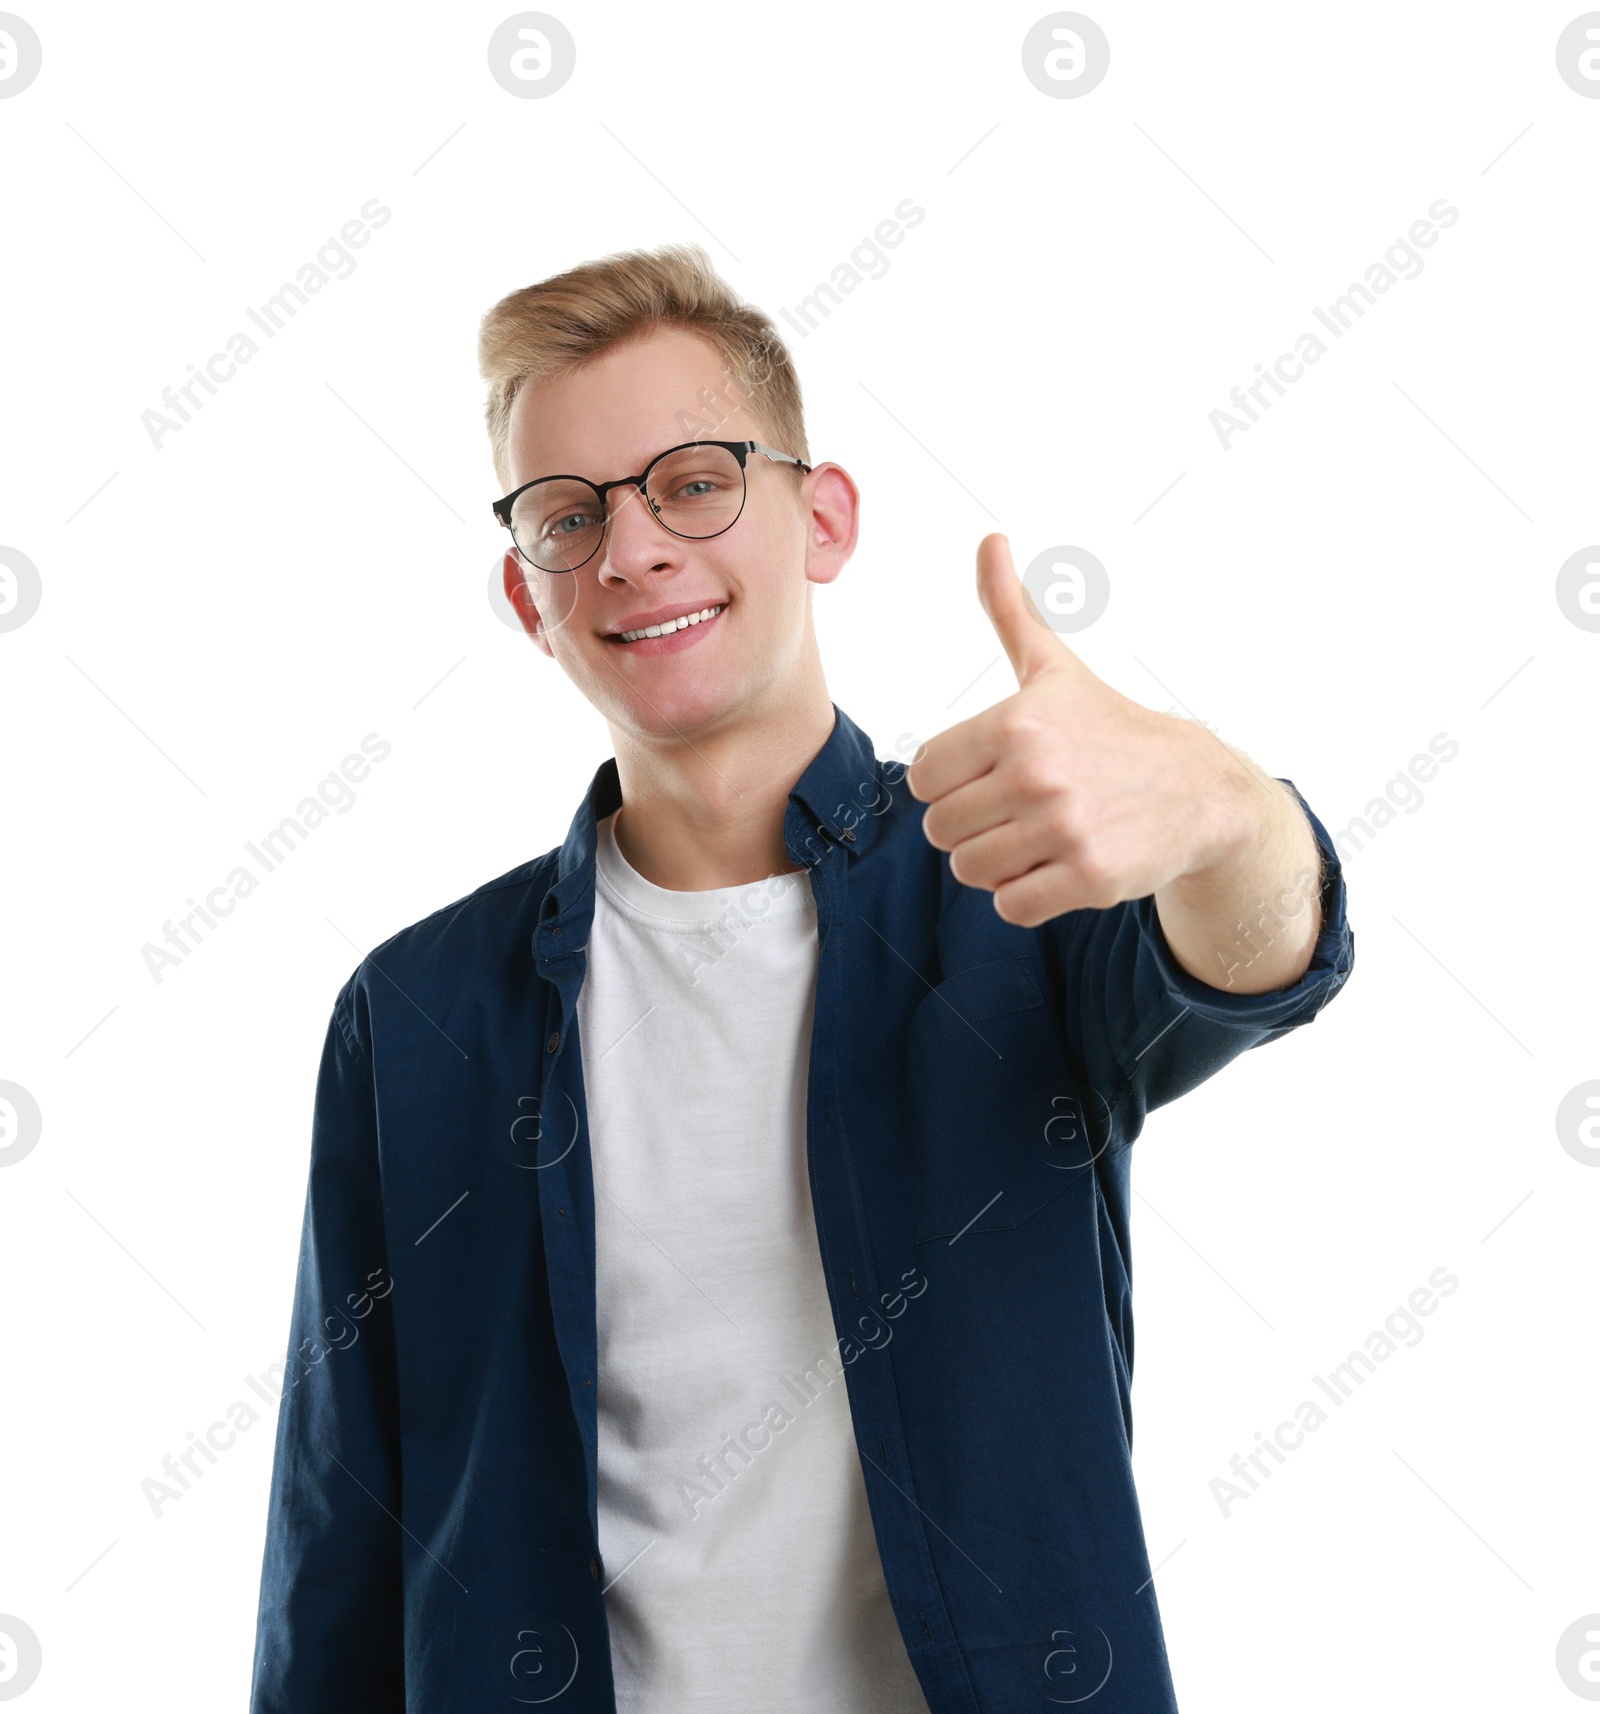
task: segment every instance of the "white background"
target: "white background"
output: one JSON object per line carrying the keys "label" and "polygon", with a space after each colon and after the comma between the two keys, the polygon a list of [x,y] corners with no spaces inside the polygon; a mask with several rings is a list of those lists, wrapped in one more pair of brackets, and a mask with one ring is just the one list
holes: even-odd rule
{"label": "white background", "polygon": [[[1136,1467],[1176,1684],[1184,1710],[1575,1708],[1554,1667],[1560,1633],[1599,1606],[1594,1315],[1600,1176],[1558,1145],[1557,1103],[1600,1070],[1593,979],[1597,635],[1567,620],[1554,598],[1557,567],[1600,535],[1594,321],[1600,109],[1556,76],[1554,43],[1576,6],[1089,6],[1112,44],[1106,80],[1082,99],[1048,99],[1023,76],[1019,48],[1038,8],[556,4],[577,45],[576,75],[549,99],[516,100],[488,76],[485,44],[508,11],[481,7],[65,8],[17,0],[45,47],[38,81],[0,108],[5,356],[0,539],[40,568],[40,610],[0,640],[7,857],[1,1074],[39,1101],[42,1141],[0,1176],[0,1293],[6,1306],[0,1604],[41,1636],[45,1668],[23,1707],[242,1709],[247,1695],[272,1443],[269,1413],[156,1518],[139,1487],[285,1349],[317,1064],[334,994],[372,944],[559,841],[608,740],[598,717],[488,600],[501,542],[474,350],[478,318],[503,293],[591,257],[673,239],[701,242],[730,283],[774,316],[810,293],[907,196],[927,211],[891,260],[803,340],[779,318],[803,378],[812,456],[842,462],[865,496],[858,553],[815,606],[832,696],[887,752],[902,731],[930,735],[1015,688],[973,591],[977,540],[1003,528],[1020,566],[1053,544],[1088,548],[1111,574],[1110,608],[1072,643],[1101,677],[1155,708],[1183,707],[1299,787],[1330,829],[1347,823],[1440,731],[1461,751],[1347,866],[1356,971],[1324,1016],[1153,1117],[1135,1151]],[[329,287],[158,452],[139,420],[374,196],[393,217]],[[1441,1265],[1461,1288],[1251,1499],[1225,1518],[1207,1488]],[[1273,410],[1224,452],[1207,420],[1442,196],[1461,218]],[[373,731],[393,745],[357,793],[159,985],[140,953]]]}

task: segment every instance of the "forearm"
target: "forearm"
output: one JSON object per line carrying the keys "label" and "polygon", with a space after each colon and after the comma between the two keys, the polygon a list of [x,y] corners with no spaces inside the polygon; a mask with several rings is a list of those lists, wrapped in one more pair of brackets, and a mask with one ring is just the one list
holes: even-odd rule
{"label": "forearm", "polygon": [[1306,972],[1321,925],[1321,855],[1306,814],[1291,792],[1241,752],[1219,743],[1226,756],[1211,787],[1223,812],[1218,819],[1234,830],[1218,858],[1156,890],[1154,897],[1163,933],[1177,962],[1192,975],[1214,987],[1241,994],[1261,993],[1293,984]]}

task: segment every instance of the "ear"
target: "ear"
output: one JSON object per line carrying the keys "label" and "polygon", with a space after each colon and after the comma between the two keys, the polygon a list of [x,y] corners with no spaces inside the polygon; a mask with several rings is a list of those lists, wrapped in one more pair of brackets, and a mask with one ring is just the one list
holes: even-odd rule
{"label": "ear", "polygon": [[503,583],[506,596],[523,627],[536,646],[549,657],[553,656],[530,586],[525,576],[525,567],[514,549],[505,554],[503,562]]}
{"label": "ear", "polygon": [[855,482],[841,466],[825,461],[804,478],[799,491],[802,514],[807,534],[805,576],[811,583],[829,584],[839,576],[856,548],[859,531],[860,494]]}

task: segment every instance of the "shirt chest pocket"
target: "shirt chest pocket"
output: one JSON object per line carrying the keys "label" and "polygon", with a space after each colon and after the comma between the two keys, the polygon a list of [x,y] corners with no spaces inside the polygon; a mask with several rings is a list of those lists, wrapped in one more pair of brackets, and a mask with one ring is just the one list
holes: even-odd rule
{"label": "shirt chest pocket", "polygon": [[908,1074],[919,1172],[916,1242],[1014,1231],[1083,1176],[1093,1157],[1076,1090],[1043,993],[1026,956],[1018,955],[977,964],[951,976],[924,997],[911,1022]]}

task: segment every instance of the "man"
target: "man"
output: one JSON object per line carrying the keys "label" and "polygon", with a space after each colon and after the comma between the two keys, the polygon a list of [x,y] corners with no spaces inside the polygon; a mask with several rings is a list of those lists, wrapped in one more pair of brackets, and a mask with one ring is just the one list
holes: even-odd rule
{"label": "man", "polygon": [[[611,257],[510,295],[486,317],[480,339],[510,596],[532,640],[606,718],[613,744],[560,846],[405,930],[370,953],[338,994],[321,1064],[287,1388],[279,1419],[252,1705],[256,1714],[388,1714],[553,1703],[566,1710],[956,1712],[1089,1702],[1105,1714],[1176,1708],[1131,1474],[1129,1148],[1145,1117],[1245,1050],[1309,1021],[1344,983],[1354,957],[1337,854],[1301,798],[1197,723],[1147,711],[1098,680],[1031,608],[1000,535],[979,544],[978,594],[1019,681],[999,704],[887,762],[829,697],[812,623],[812,588],[837,579],[857,543],[858,488],[837,463],[810,464],[797,380],[769,320],[735,298],[694,246]],[[520,739],[532,780],[558,733]]]}

